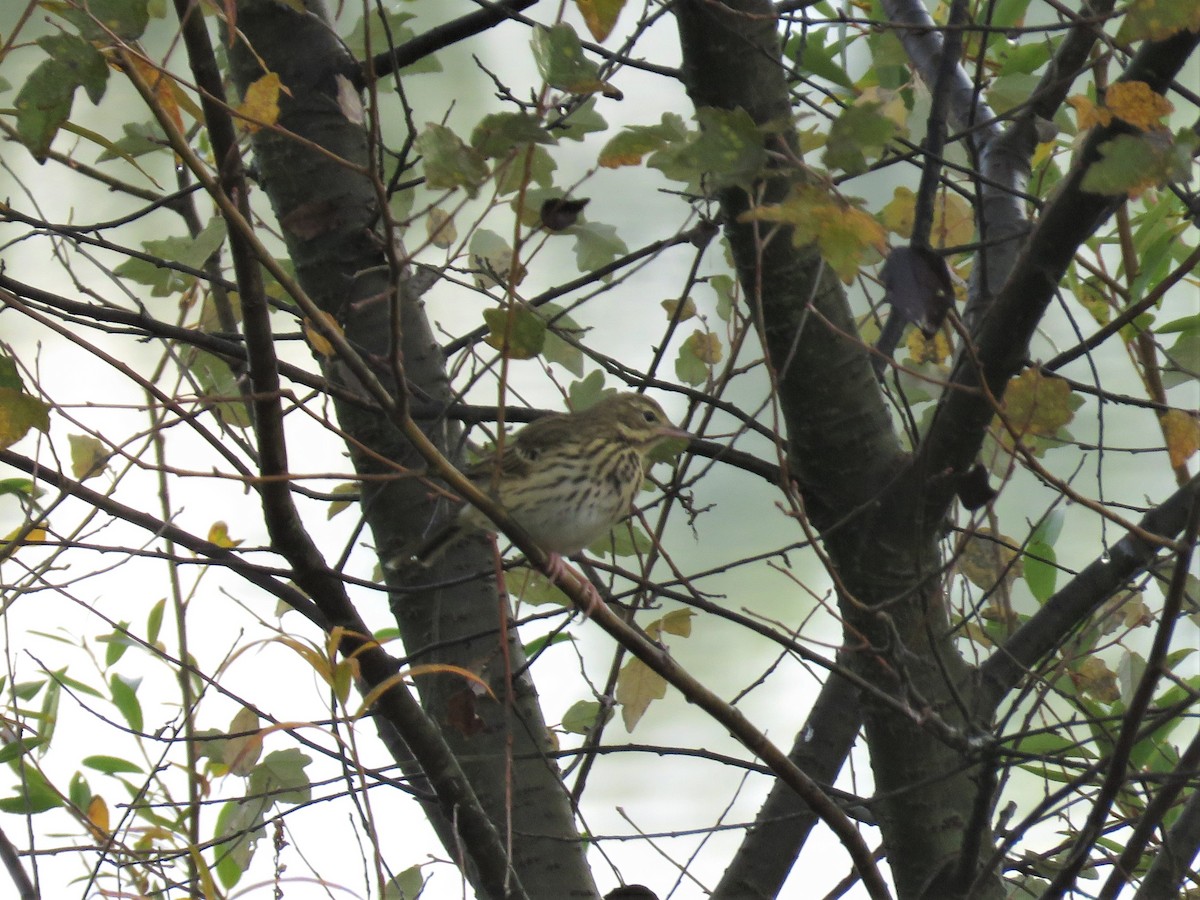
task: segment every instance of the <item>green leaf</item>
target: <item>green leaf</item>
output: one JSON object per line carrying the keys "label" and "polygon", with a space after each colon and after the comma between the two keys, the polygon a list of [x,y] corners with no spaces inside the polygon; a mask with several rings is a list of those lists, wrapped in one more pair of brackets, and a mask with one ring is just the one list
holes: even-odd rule
{"label": "green leaf", "polygon": [[700,385],[707,381],[710,371],[710,366],[697,355],[697,347],[693,341],[689,340],[680,345],[675,364],[675,371],[679,380],[689,385]]}
{"label": "green leaf", "polygon": [[[527,658],[535,657],[549,647],[563,642],[575,642],[576,638],[570,633],[561,631],[533,639],[524,645],[524,653]],[[566,605],[564,602],[558,605]]]}
{"label": "green leaf", "polygon": [[836,62],[835,57],[841,47],[837,44],[829,47],[825,46],[826,30],[812,29],[789,40],[786,52],[796,63],[799,68],[842,87],[853,89],[854,85],[846,71]]}
{"label": "green leaf", "polygon": [[584,370],[584,355],[579,346],[564,339],[561,335],[565,333],[579,339],[585,332],[577,322],[557,305],[552,303],[546,303],[537,310],[550,326],[546,331],[542,354],[547,361],[559,364],[577,377],[582,377]]}
{"label": "green leaf", "polygon": [[97,771],[107,774],[130,773],[141,773],[145,770],[137,764],[121,758],[104,755],[94,755],[83,758],[82,764]]}
{"label": "green leaf", "polygon": [[222,885],[228,889],[236,884],[249,866],[253,858],[257,842],[266,833],[263,827],[266,811],[271,807],[271,801],[265,798],[253,797],[245,800],[228,802],[221,808],[214,830],[216,861],[216,870]]}
{"label": "green leaf", "polygon": [[110,691],[112,700],[132,730],[139,733],[143,731],[143,715],[137,696],[137,691],[142,679],[126,679],[114,673],[109,680]]}
{"label": "green leaf", "polygon": [[249,778],[249,793],[254,794],[269,794],[274,802],[296,804],[308,802],[311,798],[311,783],[304,770],[311,762],[311,758],[294,748],[270,752],[254,769]]}
{"label": "green leaf", "polygon": [[203,389],[206,401],[211,403],[224,422],[237,427],[248,427],[250,423],[249,411],[240,399],[239,385],[227,362],[216,356],[205,351],[197,351],[188,361],[188,368]]}
{"label": "green leaf", "polygon": [[[354,28],[345,39],[346,46],[356,59],[363,59],[367,53],[367,34],[369,29],[371,54],[378,54],[389,49],[389,36],[392,46],[398,46],[416,38],[416,32],[405,24],[417,17],[412,13],[389,10],[385,12],[386,28],[376,12],[378,7],[372,5],[372,12],[357,21]],[[401,69],[399,73],[402,77],[440,72],[444,69],[436,56],[431,54]],[[390,77],[379,80],[378,85],[386,90],[394,87],[394,79]]]}
{"label": "green leaf", "polygon": [[1129,43],[1141,40],[1159,41],[1184,30],[1200,31],[1200,5],[1186,0],[1132,0],[1125,12],[1125,17],[1117,34],[1117,40]]}
{"label": "green leaf", "polygon": [[607,224],[580,221],[564,231],[576,237],[575,252],[577,263],[582,272],[593,271],[610,263],[629,252],[626,244],[618,235],[615,227]]}
{"label": "green leaf", "polygon": [[689,134],[683,119],[676,113],[664,113],[659,125],[639,126],[628,126],[608,141],[600,152],[598,161],[601,166],[609,168],[640,164],[645,155],[663,148],[672,142],[687,141]]}
{"label": "green leaf", "polygon": [[0,496],[9,495],[26,498],[37,498],[41,493],[32,480],[25,478],[10,478],[8,479],[0,479]]}
{"label": "green leaf", "polygon": [[570,140],[581,141],[589,134],[603,131],[608,128],[608,123],[596,110],[596,98],[592,95],[577,107],[569,112],[561,123],[555,124],[554,130]]}
{"label": "green leaf", "polygon": [[652,549],[653,543],[645,531],[631,522],[626,522],[617,525],[608,536],[596,542],[588,548],[591,553],[598,555],[606,555],[610,554],[617,557],[643,556]]}
{"label": "green leaf", "polygon": [[868,158],[874,159],[881,156],[886,146],[897,130],[895,123],[881,112],[883,105],[877,102],[869,102],[846,107],[832,125],[823,158],[827,167],[840,169],[848,174],[860,174],[868,168]]}
{"label": "green leaf", "polygon": [[597,64],[584,56],[583,47],[573,27],[561,22],[549,27],[540,25],[535,26],[531,42],[536,65],[541,76],[549,86],[576,94],[588,94],[606,90],[606,84],[599,79],[599,68]]}
{"label": "green leaf", "polygon": [[581,735],[589,733],[603,712],[606,723],[612,716],[614,710],[610,707],[606,709],[597,701],[577,701],[565,713],[561,724],[564,731]]}
{"label": "green leaf", "polygon": [[675,142],[653,154],[647,164],[662,171],[668,178],[698,186],[702,182],[712,189],[730,186],[748,187],[761,173],[768,160],[764,146],[764,129],[760,129],[746,111],[740,108],[729,110],[704,107],[696,110],[696,118],[701,127],[683,142]]}
{"label": "green leaf", "polygon": [[87,41],[66,33],[60,33],[39,38],[36,43],[50,56],[50,61],[59,66],[72,77],[76,85],[83,87],[93,104],[98,104],[103,98],[107,84],[108,68],[103,56]]}
{"label": "green leaf", "polygon": [[728,322],[731,318],[734,306],[735,284],[733,277],[726,275],[714,275],[709,278],[707,284],[713,289],[717,296],[717,314],[722,321]]}
{"label": "green leaf", "polygon": [[0,745],[0,764],[6,764],[48,743],[47,738],[40,736],[30,736],[16,739]]}
{"label": "green leaf", "polygon": [[383,895],[383,900],[416,900],[424,887],[424,880],[419,866],[413,865],[388,881],[385,885]]}
{"label": "green leaf", "polygon": [[[522,186],[530,182],[542,186],[543,190],[553,185],[553,174],[557,168],[557,163],[544,147],[537,145],[525,145],[522,152],[500,164],[497,168],[497,193],[502,196],[519,192]],[[528,216],[522,218],[535,218],[536,208],[530,210],[527,202]],[[514,198],[514,206],[518,198]]]}
{"label": "green leaf", "polygon": [[510,571],[505,578],[507,592],[522,603],[534,606],[538,606],[550,604],[569,607],[571,603],[567,595],[543,574],[525,566],[521,566]]}
{"label": "green leaf", "polygon": [[1024,577],[1033,595],[1040,603],[1044,603],[1054,592],[1057,578],[1056,555],[1052,546],[1041,541],[1031,540],[1025,548]]}
{"label": "green leaf", "polygon": [[576,411],[588,408],[613,391],[605,388],[605,375],[602,370],[596,369],[580,380],[574,382],[568,386],[568,395],[571,408]]}
{"label": "green leaf", "polygon": [[77,771],[73,774],[68,787],[68,799],[75,808],[86,811],[94,795],[82,773]]}
{"label": "green leaf", "polygon": [[1163,368],[1162,377],[1163,385],[1169,388],[1184,384],[1193,384],[1200,375],[1200,331],[1189,331],[1182,334],[1166,352],[1167,364]]}
{"label": "green leaf", "polygon": [[1173,137],[1169,132],[1158,130],[1118,135],[1098,147],[1101,158],[1090,165],[1084,175],[1080,185],[1082,190],[1097,194],[1138,196],[1147,189],[1165,184],[1171,181],[1190,181],[1192,154],[1200,143],[1200,137],[1186,128]]}
{"label": "green leaf", "polygon": [[149,12],[147,0],[89,0],[86,10],[59,7],[56,11],[75,25],[86,40],[109,43],[112,39],[108,32],[114,33],[118,38],[128,41],[137,40],[148,26]]}
{"label": "green leaf", "polygon": [[557,140],[546,130],[540,118],[525,112],[503,112],[486,115],[473,130],[470,141],[472,147],[484,156],[490,158],[500,158],[512,154],[517,147],[529,144],[553,144]]}
{"label": "green leaf", "polygon": [[0,799],[0,812],[22,815],[33,815],[64,806],[63,800],[41,773],[34,766],[25,766],[20,770],[22,779],[18,786],[18,795]]}
{"label": "green leaf", "polygon": [[157,641],[161,628],[166,600],[163,598],[153,605],[147,619],[147,632],[146,639],[148,643],[153,644]]}
{"label": "green leaf", "polygon": [[153,152],[169,149],[167,138],[156,120],[143,123],[122,123],[123,137],[114,141],[99,154],[96,161],[103,162],[119,158],[132,159]]}
{"label": "green leaf", "polygon": [[546,339],[546,323],[536,312],[524,307],[513,307],[509,309],[492,308],[483,311],[483,317],[490,330],[484,341],[511,359],[531,359],[541,353]]}
{"label": "green leaf", "polygon": [[479,188],[488,176],[489,170],[483,155],[478,151],[464,144],[458,136],[447,127],[430,122],[415,141],[416,151],[422,155],[427,186],[436,189],[453,189],[462,187],[472,199],[476,196]]}

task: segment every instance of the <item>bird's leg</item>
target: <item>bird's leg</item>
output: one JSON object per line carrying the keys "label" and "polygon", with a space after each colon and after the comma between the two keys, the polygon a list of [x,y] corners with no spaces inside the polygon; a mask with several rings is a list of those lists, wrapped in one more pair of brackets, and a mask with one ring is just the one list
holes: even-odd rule
{"label": "bird's leg", "polygon": [[594,584],[579,571],[568,564],[558,552],[552,552],[548,554],[546,571],[547,577],[554,583],[561,583],[564,575],[568,574],[582,586],[586,598],[582,611],[588,619],[603,600]]}

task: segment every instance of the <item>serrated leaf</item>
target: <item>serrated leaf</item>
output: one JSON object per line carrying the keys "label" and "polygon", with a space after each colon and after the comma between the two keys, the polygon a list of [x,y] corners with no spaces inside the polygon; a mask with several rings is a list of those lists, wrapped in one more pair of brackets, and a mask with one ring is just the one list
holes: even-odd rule
{"label": "serrated leaf", "polygon": [[853,89],[854,83],[842,66],[837,63],[835,57],[838,50],[837,46],[829,47],[825,44],[827,32],[822,29],[806,29],[802,34],[789,41],[786,52],[794,59],[799,69],[848,89]]}
{"label": "serrated leaf", "polygon": [[611,168],[640,164],[645,155],[663,148],[673,141],[685,141],[688,136],[688,131],[681,117],[673,113],[664,113],[660,124],[647,126],[628,126],[608,141],[600,152],[598,160],[600,166]]}
{"label": "serrated leaf", "polygon": [[1182,0],[1132,0],[1125,12],[1125,16],[1117,35],[1117,40],[1130,43],[1142,40],[1160,41],[1184,30],[1200,31],[1200,5]]}
{"label": "serrated leaf", "polygon": [[753,208],[740,216],[739,221],[761,220],[782,222],[793,226],[793,243],[799,247],[816,244],[826,261],[847,284],[853,281],[862,265],[882,255],[886,250],[885,231],[878,221],[849,201],[814,185],[796,185],[782,203]]}
{"label": "serrated leaf", "polygon": [[1186,181],[1190,179],[1193,152],[1200,143],[1200,137],[1185,128],[1173,137],[1169,132],[1158,130],[1136,134],[1121,134],[1102,143],[1098,149],[1101,158],[1090,165],[1084,175],[1080,185],[1082,190],[1092,193],[1107,195],[1126,195],[1134,199],[1147,189],[1174,181]]}
{"label": "serrated leaf", "polygon": [[60,8],[55,11],[76,25],[85,40],[108,43],[112,39],[109,32],[126,41],[134,41],[142,35],[149,22],[149,10],[146,0],[89,0],[86,9]]}
{"label": "serrated leaf", "polygon": [[626,243],[618,236],[615,226],[584,221],[570,227],[565,231],[576,238],[575,253],[577,264],[582,272],[594,271],[629,253]]}
{"label": "serrated leaf", "polygon": [[279,99],[283,86],[278,74],[274,72],[267,72],[247,86],[242,102],[234,109],[240,125],[252,134],[264,126],[270,126],[277,122],[280,114]]}
{"label": "serrated leaf", "polygon": [[448,189],[463,188],[471,199],[476,196],[479,188],[488,176],[489,170],[483,155],[478,151],[466,145],[450,128],[434,123],[429,123],[416,139],[414,148],[423,156],[423,166],[427,186],[436,189]]}
{"label": "serrated leaf", "polygon": [[525,307],[515,306],[507,309],[492,308],[483,311],[483,317],[490,330],[484,341],[511,359],[532,359],[542,352],[546,338],[546,323],[538,314]]}
{"label": "serrated leaf", "polygon": [[311,758],[294,748],[270,752],[250,775],[249,786],[250,793],[270,793],[274,801],[295,804],[304,803],[311,799],[311,784],[304,769],[311,763]]}
{"label": "serrated leaf", "polygon": [[663,172],[666,177],[693,185],[716,189],[728,186],[749,186],[762,172],[767,162],[767,155],[764,146],[764,132],[741,107],[732,110],[703,107],[696,110],[695,116],[700,125],[699,131],[689,133],[686,139],[672,142],[652,155],[647,164]]}
{"label": "serrated leaf", "polygon": [[643,556],[652,549],[653,544],[648,535],[638,526],[628,521],[616,526],[608,536],[596,542],[588,548],[591,553],[598,555],[612,554],[616,557],[622,557]]}
{"label": "serrated leaf", "polygon": [[896,124],[887,116],[882,113],[883,104],[878,102],[856,103],[844,108],[831,127],[822,159],[827,167],[839,169],[851,175],[860,174],[868,169],[868,161],[879,158],[897,130]]}
{"label": "serrated leaf", "polygon": [[534,27],[532,46],[535,63],[541,76],[549,86],[576,94],[586,94],[612,91],[610,87],[599,79],[599,68],[596,63],[585,57],[582,45],[574,29],[569,24],[561,22],[549,27],[539,25]]}
{"label": "serrated leaf", "polygon": [[554,144],[556,139],[546,129],[539,118],[526,112],[502,112],[487,115],[478,123],[472,133],[470,141],[472,147],[486,158],[500,158],[510,155],[519,146],[531,144]]}
{"label": "serrated leaf", "polygon": [[[356,59],[363,59],[367,52],[367,36],[369,31],[371,53],[378,53],[387,51],[389,39],[392,46],[400,46],[416,37],[416,32],[405,23],[416,18],[415,14],[391,9],[385,4],[386,28],[374,6],[369,14],[357,20],[353,30],[345,39],[346,46]],[[400,70],[399,74],[403,77],[441,72],[444,68],[434,54],[428,54]],[[394,87],[393,78],[379,80],[378,85],[386,89]],[[299,0],[294,0],[298,13],[304,15],[307,11]]]}
{"label": "serrated leaf", "polygon": [[593,405],[608,393],[612,393],[611,389],[605,389],[605,373],[597,368],[581,379],[571,383],[568,387],[568,396],[571,408],[575,410],[585,409]]}
{"label": "serrated leaf", "polygon": [[596,110],[596,97],[592,96],[587,98],[584,102],[569,112],[560,124],[556,124],[555,131],[564,137],[572,140],[581,141],[589,134],[606,130],[608,126],[607,122]]}
{"label": "serrated leaf", "polygon": [[1143,131],[1153,130],[1162,127],[1161,120],[1172,112],[1174,107],[1165,97],[1152,89],[1147,83],[1139,81],[1119,81],[1109,86],[1104,95],[1105,106],[1118,118]]}

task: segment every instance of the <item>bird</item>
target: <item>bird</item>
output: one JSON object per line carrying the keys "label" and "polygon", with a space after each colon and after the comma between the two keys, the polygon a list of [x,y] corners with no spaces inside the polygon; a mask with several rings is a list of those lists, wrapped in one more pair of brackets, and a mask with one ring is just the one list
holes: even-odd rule
{"label": "bird", "polygon": [[[574,554],[605,535],[630,512],[633,500],[643,485],[648,453],[666,440],[692,438],[690,433],[675,426],[657,402],[639,393],[613,393],[581,411],[544,416],[526,425],[504,442],[500,454],[494,452],[462,471],[483,492],[491,495],[549,556],[547,574],[556,582],[566,569],[562,557]],[[468,504],[445,526],[425,541],[413,556],[425,566],[462,536],[473,531],[495,532],[495,525],[477,508]],[[591,583],[581,579],[586,589]]]}

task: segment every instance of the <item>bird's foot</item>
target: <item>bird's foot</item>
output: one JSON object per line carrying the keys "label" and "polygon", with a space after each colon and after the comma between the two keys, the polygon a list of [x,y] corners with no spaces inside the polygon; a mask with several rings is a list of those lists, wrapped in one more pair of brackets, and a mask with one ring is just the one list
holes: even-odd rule
{"label": "bird's foot", "polygon": [[548,557],[546,574],[553,583],[562,584],[564,574],[578,582],[583,588],[585,599],[581,610],[586,618],[590,618],[592,614],[601,604],[602,599],[595,585],[579,571],[567,563],[559,553],[550,553]]}

